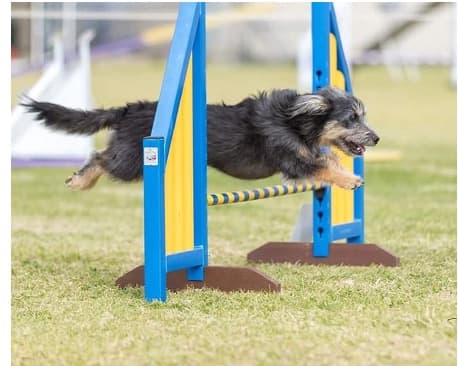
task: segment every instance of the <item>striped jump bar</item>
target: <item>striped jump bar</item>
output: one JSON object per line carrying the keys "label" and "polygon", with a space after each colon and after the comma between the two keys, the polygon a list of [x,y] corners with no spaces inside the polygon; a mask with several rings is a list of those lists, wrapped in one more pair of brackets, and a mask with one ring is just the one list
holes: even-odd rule
{"label": "striped jump bar", "polygon": [[305,184],[283,185],[277,185],[261,188],[231,192],[225,192],[217,194],[211,194],[207,195],[207,206],[213,206],[234,203],[250,201],[275,197],[308,191],[312,191],[324,188],[327,184],[317,184],[307,183]]}

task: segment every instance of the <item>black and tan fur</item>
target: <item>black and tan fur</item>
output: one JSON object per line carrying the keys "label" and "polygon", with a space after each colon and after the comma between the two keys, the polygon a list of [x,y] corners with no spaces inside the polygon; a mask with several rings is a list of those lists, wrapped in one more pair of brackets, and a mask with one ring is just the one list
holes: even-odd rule
{"label": "black and tan fur", "polygon": [[[354,189],[363,184],[363,180],[344,169],[334,153],[323,153],[323,146],[336,146],[348,155],[363,155],[366,146],[375,146],[380,138],[367,125],[365,107],[360,100],[335,88],[324,88],[316,93],[300,94],[292,90],[274,90],[269,93],[263,92],[255,96],[247,98],[235,105],[207,105],[208,165],[232,176],[242,179],[264,178],[280,172],[287,182],[298,182],[304,180],[334,184],[347,189]],[[22,104],[49,128],[73,134],[91,135],[102,129],[113,130],[106,149],[93,154],[85,166],[66,180],[66,185],[71,189],[82,190],[92,188],[102,174],[106,174],[115,179],[128,182],[141,179],[143,166],[142,155],[142,139],[150,133],[158,102],[142,102],[130,103],[123,107],[88,111],[77,110],[50,103],[27,100]]]}

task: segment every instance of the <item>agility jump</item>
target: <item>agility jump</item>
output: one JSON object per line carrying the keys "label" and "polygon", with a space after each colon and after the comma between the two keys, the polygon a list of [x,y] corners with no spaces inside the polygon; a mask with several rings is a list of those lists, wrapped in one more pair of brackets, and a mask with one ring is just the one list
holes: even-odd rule
{"label": "agility jump", "polygon": [[[207,287],[230,291],[243,290],[280,291],[280,284],[262,273],[250,268],[208,266],[207,206],[267,198],[304,191],[313,190],[313,243],[268,243],[248,254],[248,260],[254,262],[289,262],[296,263],[365,265],[376,264],[397,266],[400,260],[374,244],[364,244],[364,187],[349,192],[336,187],[303,185],[289,187],[281,185],[262,189],[207,195],[205,40],[205,3],[181,3],[173,39],[171,45],[151,136],[145,138],[143,143],[144,167],[144,266],[139,266],[118,279],[115,283],[121,287],[145,285],[145,300],[166,300],[166,290],[193,287]],[[351,80],[342,47],[336,18],[332,3],[312,3],[313,79],[313,92],[330,84],[351,93]],[[355,174],[364,177],[363,158],[342,156],[343,165]],[[345,239],[348,244],[336,244],[332,242]]]}

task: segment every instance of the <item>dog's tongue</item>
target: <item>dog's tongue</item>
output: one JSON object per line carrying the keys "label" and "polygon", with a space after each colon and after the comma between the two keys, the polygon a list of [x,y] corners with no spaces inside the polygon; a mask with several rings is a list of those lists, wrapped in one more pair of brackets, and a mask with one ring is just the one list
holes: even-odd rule
{"label": "dog's tongue", "polygon": [[362,145],[358,145],[357,148],[358,153],[362,155],[364,154],[366,150],[364,146]]}

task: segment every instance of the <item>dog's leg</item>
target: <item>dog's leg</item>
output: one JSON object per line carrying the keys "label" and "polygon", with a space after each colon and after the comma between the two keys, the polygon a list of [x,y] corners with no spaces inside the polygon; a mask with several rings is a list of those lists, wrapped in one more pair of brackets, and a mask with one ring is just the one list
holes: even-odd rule
{"label": "dog's leg", "polygon": [[313,183],[318,185],[323,184],[334,184],[345,189],[355,189],[364,184],[363,180],[359,177],[347,171],[340,163],[339,157],[335,154],[331,152],[321,156],[317,159],[310,159],[310,157],[302,156],[303,159],[297,160],[295,165],[285,165],[283,172],[289,172],[289,174],[282,179],[285,184],[296,184]]}
{"label": "dog's leg", "polygon": [[355,175],[346,170],[340,163],[339,157],[335,154],[331,152],[327,154],[322,158],[325,162],[325,166],[317,170],[317,172],[313,175],[312,180],[326,183],[331,184],[335,184],[340,187],[346,189],[355,189],[359,187],[364,184],[364,182],[361,177]]}
{"label": "dog's leg", "polygon": [[93,187],[96,183],[100,176],[106,172],[102,167],[99,162],[99,153],[95,153],[91,158],[88,163],[81,168],[78,172],[73,173],[73,175],[69,177],[65,180],[65,185],[69,188],[73,190],[87,190]]}

